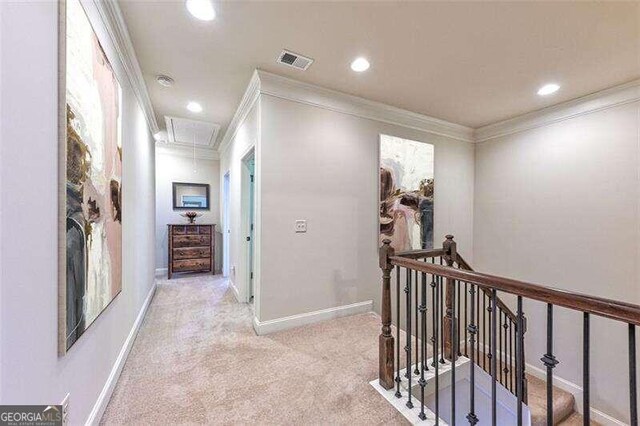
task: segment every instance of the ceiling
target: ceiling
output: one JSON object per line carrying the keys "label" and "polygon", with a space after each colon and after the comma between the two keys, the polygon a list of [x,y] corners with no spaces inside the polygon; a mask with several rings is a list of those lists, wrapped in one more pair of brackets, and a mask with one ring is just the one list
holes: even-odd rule
{"label": "ceiling", "polygon": [[[255,68],[264,70],[456,123],[476,128],[629,81],[640,78],[640,2],[512,2],[508,3],[414,2],[214,2],[218,17],[210,22],[197,21],[188,13],[182,1],[120,1],[120,5],[143,72],[158,122],[165,123],[164,116],[184,117],[220,124],[219,139],[224,134]],[[283,48],[311,57],[316,60],[307,71],[299,71],[274,62]],[[351,71],[349,64],[358,55],[370,59],[371,69],[361,74]],[[563,87],[555,94],[546,98],[536,95],[537,88],[548,82],[557,82]],[[176,80],[173,87],[165,88],[155,82],[156,74],[167,74]],[[186,103],[192,100],[200,102],[205,110],[197,115],[186,110]]]}

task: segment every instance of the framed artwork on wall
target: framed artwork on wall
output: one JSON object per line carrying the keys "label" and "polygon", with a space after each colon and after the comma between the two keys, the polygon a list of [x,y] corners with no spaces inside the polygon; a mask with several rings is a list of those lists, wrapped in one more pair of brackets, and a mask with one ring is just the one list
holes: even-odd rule
{"label": "framed artwork on wall", "polygon": [[428,249],[433,248],[434,214],[434,148],[432,144],[385,135],[380,135],[380,178],[379,247],[385,239],[391,240],[391,246],[397,251]]}
{"label": "framed artwork on wall", "polygon": [[172,196],[173,200],[172,204],[174,210],[210,210],[210,190],[209,184],[178,182],[172,182]]}
{"label": "framed artwork on wall", "polygon": [[59,354],[63,356],[122,290],[122,151],[121,138],[122,90],[110,63],[79,0],[59,1],[59,228],[58,340]]}

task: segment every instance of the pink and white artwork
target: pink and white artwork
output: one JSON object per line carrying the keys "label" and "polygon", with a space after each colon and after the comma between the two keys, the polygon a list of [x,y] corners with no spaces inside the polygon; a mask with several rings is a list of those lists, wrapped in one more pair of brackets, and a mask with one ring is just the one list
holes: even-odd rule
{"label": "pink and white artwork", "polygon": [[380,209],[379,216],[380,224],[379,245],[386,239],[391,240],[391,246],[397,251],[402,251],[433,248],[433,230],[434,220],[433,209],[434,187],[434,146],[430,144],[381,134],[380,141]]}
{"label": "pink and white artwork", "polygon": [[122,289],[122,210],[121,201],[122,155],[120,131],[121,113],[121,87],[79,0],[68,0],[60,5],[65,22],[60,59],[64,58],[64,71],[61,76],[61,93],[64,97],[64,113],[60,118],[65,120],[61,145],[61,171],[65,173],[61,191],[61,204],[64,208],[62,247],[60,306],[60,352],[65,353],[78,339]]}

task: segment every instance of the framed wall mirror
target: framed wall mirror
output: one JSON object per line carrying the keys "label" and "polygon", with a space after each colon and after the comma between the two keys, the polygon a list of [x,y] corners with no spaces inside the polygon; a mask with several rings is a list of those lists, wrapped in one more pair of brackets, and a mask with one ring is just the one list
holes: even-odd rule
{"label": "framed wall mirror", "polygon": [[208,210],[210,207],[209,184],[175,182],[174,182],[173,183],[173,210]]}

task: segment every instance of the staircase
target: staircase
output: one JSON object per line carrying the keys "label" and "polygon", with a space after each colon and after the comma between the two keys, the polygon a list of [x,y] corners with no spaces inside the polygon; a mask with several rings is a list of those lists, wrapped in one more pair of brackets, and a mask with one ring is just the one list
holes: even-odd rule
{"label": "staircase", "polygon": [[[525,372],[528,386],[528,395],[527,402],[531,415],[531,426],[541,426],[546,425],[547,417],[546,382],[530,374]],[[564,421],[571,422],[576,422],[579,418],[579,423],[573,424],[582,424],[582,416],[575,411],[575,398],[573,394],[553,385],[552,400],[552,409],[554,424],[568,424]],[[483,358],[487,357],[486,354],[480,354]],[[590,424],[596,425],[595,421]]]}
{"label": "staircase", "polygon": [[[528,383],[528,404],[531,414],[531,426],[541,426],[546,425],[547,418],[546,386],[546,382],[527,373]],[[582,418],[575,410],[575,400],[574,395],[555,386],[553,388],[553,401],[552,405],[554,424],[567,425],[583,423]]]}
{"label": "staircase", "polygon": [[[559,425],[597,424],[590,421],[590,317],[594,315],[612,320],[612,327],[627,327],[628,333],[629,383],[628,392],[630,425],[638,425],[637,403],[635,327],[640,325],[640,306],[618,301],[571,293],[543,286],[475,272],[459,254],[453,236],[448,235],[441,249],[412,251],[395,253],[387,239],[380,251],[380,266],[383,272],[381,313],[382,331],[379,340],[379,379],[371,384],[413,423],[438,424],[476,424]],[[558,362],[553,354],[553,310],[556,306],[579,312],[583,318],[582,352],[584,385],[582,395],[583,417],[575,411],[576,402],[573,395],[553,385],[553,370]],[[540,359],[546,371],[544,380],[527,372],[524,347],[527,322],[523,308],[524,298],[545,303],[547,307],[547,324],[535,324],[547,330],[547,347]],[[515,314],[498,296],[507,293],[517,297]],[[393,322],[405,331],[392,326]]]}

